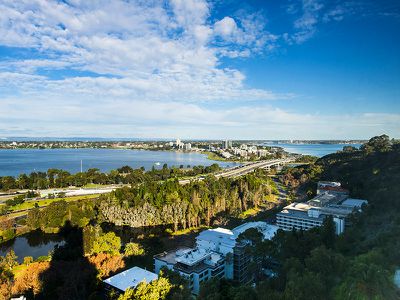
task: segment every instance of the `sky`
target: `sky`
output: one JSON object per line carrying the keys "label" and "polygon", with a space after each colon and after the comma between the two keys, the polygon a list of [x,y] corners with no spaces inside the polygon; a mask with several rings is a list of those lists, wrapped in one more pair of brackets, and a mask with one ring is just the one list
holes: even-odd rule
{"label": "sky", "polygon": [[62,1],[40,0],[0,0],[0,137],[105,137],[213,139],[365,139],[384,133],[400,139],[400,2],[396,0],[365,1],[280,0],[153,0],[113,1],[69,0]]}

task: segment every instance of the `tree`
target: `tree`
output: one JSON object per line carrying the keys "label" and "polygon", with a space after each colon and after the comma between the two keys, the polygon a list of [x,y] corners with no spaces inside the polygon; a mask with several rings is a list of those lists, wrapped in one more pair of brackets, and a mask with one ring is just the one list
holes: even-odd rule
{"label": "tree", "polygon": [[18,265],[17,258],[18,258],[13,250],[11,250],[4,256],[6,257],[0,257],[1,261],[1,265],[3,265],[10,270],[12,270],[13,267]]}
{"label": "tree", "polygon": [[370,139],[367,143],[363,144],[360,148],[362,150],[367,154],[369,154],[373,152],[386,152],[390,150],[392,144],[390,140],[389,136],[385,135],[377,136],[376,136]]}
{"label": "tree", "polygon": [[42,287],[42,283],[40,278],[41,274],[51,267],[49,262],[36,262],[32,263],[26,268],[17,276],[13,286],[12,290],[14,294],[24,294],[30,291],[32,291],[35,296],[41,291]]}
{"label": "tree", "polygon": [[130,289],[126,290],[124,294],[122,294],[117,300],[161,300],[166,298],[172,287],[171,283],[166,278],[160,277],[159,279],[155,280],[150,283],[143,282],[138,285],[135,289]]}
{"label": "tree", "polygon": [[392,279],[392,275],[388,271],[373,263],[364,263],[361,257],[357,257],[354,261],[352,261],[349,267],[345,278],[339,286],[335,290],[335,299],[396,299],[398,295]]}
{"label": "tree", "polygon": [[107,277],[112,273],[124,268],[125,267],[125,263],[122,256],[118,254],[114,255],[106,253],[98,253],[100,254],[96,254],[89,257],[89,262],[93,264],[95,266],[99,273],[98,274],[98,278],[101,279]]}
{"label": "tree", "polygon": [[29,266],[33,261],[33,257],[31,256],[26,256],[25,258],[24,256],[24,260],[23,263],[27,266]]}
{"label": "tree", "polygon": [[118,254],[121,247],[121,239],[112,232],[107,232],[109,233],[104,234],[100,227],[101,226],[86,226],[83,231],[83,243],[84,253],[87,255],[97,254],[101,253]]}
{"label": "tree", "polygon": [[131,243],[127,243],[125,246],[124,252],[125,256],[139,256],[144,255],[145,251],[143,247],[139,244],[138,243],[130,242]]}
{"label": "tree", "polygon": [[336,226],[333,220],[332,216],[329,216],[324,219],[322,228],[321,229],[321,237],[322,241],[327,248],[331,248],[334,246],[336,239]]}
{"label": "tree", "polygon": [[8,268],[4,266],[2,262],[0,260],[0,298],[1,300],[6,299],[10,299],[11,297],[11,288],[12,290],[14,276],[12,272]]}

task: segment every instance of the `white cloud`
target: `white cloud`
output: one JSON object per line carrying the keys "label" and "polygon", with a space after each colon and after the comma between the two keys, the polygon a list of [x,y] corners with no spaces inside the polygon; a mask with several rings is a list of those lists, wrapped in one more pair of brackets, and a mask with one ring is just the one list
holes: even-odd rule
{"label": "white cloud", "polygon": [[[357,134],[370,127],[372,132],[381,128],[392,130],[400,118],[396,115],[362,115],[326,118],[318,115],[301,115],[261,104],[265,100],[293,99],[294,94],[277,92],[247,87],[245,74],[236,69],[221,66],[221,57],[239,58],[268,52],[275,47],[279,37],[266,30],[267,22],[260,13],[246,13],[242,11],[213,23],[210,17],[212,7],[204,0],[105,1],[85,1],[71,0],[67,2],[35,0],[23,1],[3,0],[0,4],[0,45],[24,48],[32,54],[27,59],[3,59],[0,63],[0,135],[44,135],[51,136],[70,135],[168,137],[175,136],[220,138],[231,132],[233,138],[285,138],[292,133],[298,137],[315,137],[337,136],[352,126]],[[304,8],[304,16],[296,22],[296,34],[286,37],[289,41],[303,42],[314,34],[321,16],[319,7],[308,1]],[[246,101],[256,101],[251,106],[245,105]],[[213,103],[223,102],[223,109]],[[242,104],[232,105],[229,100]],[[97,76],[87,76],[91,71]]]}
{"label": "white cloud", "polygon": [[233,18],[229,17],[224,17],[222,20],[218,21],[214,24],[214,31],[216,35],[220,35],[224,37],[232,35],[237,30],[237,26],[235,21]]}
{"label": "white cloud", "polygon": [[[55,99],[44,97],[35,99],[31,97],[9,98],[4,98],[0,103],[0,135],[25,135],[36,136],[38,131],[45,136],[92,136],[115,137],[164,137],[169,138],[179,136],[183,138],[207,138],[278,139],[287,138],[324,139],[328,137],[341,139],[346,138],[365,138],[385,132],[391,136],[398,137],[400,118],[400,114],[379,114],[373,113],[340,115],[299,114],[272,107],[268,105],[242,106],[234,108],[220,109],[192,103],[139,100],[127,101],[116,98],[112,101],[99,101],[95,99],[89,99],[85,104],[73,97],[66,96],[66,99]],[[13,127],[8,124],[19,124]],[[98,120],[107,120],[99,123]]]}
{"label": "white cloud", "polygon": [[[30,1],[20,1],[4,0],[0,6],[2,13],[0,19],[0,44],[10,46],[26,47],[36,49],[40,54],[37,58],[4,61],[0,63],[0,71],[19,74],[34,74],[38,70],[50,70],[68,69],[98,73],[101,78],[86,78],[74,77],[56,81],[49,78],[43,78],[36,92],[55,94],[55,90],[62,90],[63,85],[72,89],[77,87],[86,94],[99,95],[103,92],[104,98],[117,95],[128,97],[153,100],[160,99],[179,101],[201,101],[234,99],[253,100],[263,100],[276,99],[283,95],[264,90],[247,88],[244,83],[245,78],[240,71],[219,67],[220,56],[239,57],[247,57],[254,51],[267,50],[266,40],[273,40],[270,34],[264,33],[261,21],[250,16],[244,16],[239,34],[230,43],[220,47],[210,44],[213,34],[212,24],[209,24],[210,6],[205,0],[173,0],[166,6],[163,0],[146,1],[84,1],[62,2],[34,0]],[[32,86],[26,91],[26,85],[16,87],[20,93],[36,93]]]}
{"label": "white cloud", "polygon": [[289,14],[296,14],[301,11],[300,17],[296,18],[293,25],[294,31],[293,33],[284,33],[283,38],[290,44],[301,44],[313,37],[318,32],[318,28],[321,23],[327,23],[333,21],[341,21],[348,15],[353,14],[356,4],[353,2],[344,2],[340,5],[328,5],[331,3],[318,0],[301,0],[299,6],[293,3],[290,5],[286,9]]}

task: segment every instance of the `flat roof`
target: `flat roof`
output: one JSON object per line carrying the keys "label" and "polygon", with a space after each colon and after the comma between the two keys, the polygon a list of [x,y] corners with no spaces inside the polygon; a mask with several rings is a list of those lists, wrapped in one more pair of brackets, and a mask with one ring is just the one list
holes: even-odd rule
{"label": "flat roof", "polygon": [[176,258],[186,251],[192,249],[192,248],[185,247],[181,247],[179,248],[174,250],[168,251],[155,255],[154,258],[161,260],[169,264],[174,265],[176,262]]}
{"label": "flat roof", "polygon": [[216,244],[223,244],[229,247],[233,248],[236,244],[236,237],[234,233],[231,230],[223,228],[218,228],[214,229],[210,229],[200,232],[196,239],[198,240],[202,240],[212,242]]}
{"label": "flat roof", "polygon": [[368,204],[368,200],[358,199],[349,198],[347,199],[340,204],[350,206],[352,206],[350,207],[357,208],[355,207],[359,208],[364,204]]}
{"label": "flat roof", "polygon": [[179,256],[178,255],[175,259],[177,263],[178,262],[189,266],[192,266],[206,259],[211,255],[211,251],[207,251],[204,249],[199,248],[195,248],[186,251]]}
{"label": "flat roof", "polygon": [[342,195],[327,193],[327,192],[318,195],[312,199],[307,202],[310,206],[314,206],[319,207],[327,206],[329,204],[336,204],[342,201],[347,198],[347,195],[340,194]]}
{"label": "flat roof", "polygon": [[278,226],[269,224],[265,222],[259,221],[257,222],[248,222],[236,227],[232,230],[236,237],[236,238],[242,233],[251,228],[253,228],[257,229],[264,235],[264,239],[271,239],[276,233],[279,228]]}
{"label": "flat roof", "polygon": [[324,218],[324,215],[320,214],[318,218],[308,216],[308,214],[307,210],[298,210],[285,207],[281,212],[277,213],[277,216],[291,217],[301,219],[305,219],[314,221],[318,221],[322,222]]}
{"label": "flat roof", "polygon": [[126,291],[129,288],[136,288],[139,283],[144,282],[150,283],[152,281],[158,279],[158,275],[136,266],[134,267],[119,273],[107,279],[103,280],[103,282],[108,284],[122,291]]}

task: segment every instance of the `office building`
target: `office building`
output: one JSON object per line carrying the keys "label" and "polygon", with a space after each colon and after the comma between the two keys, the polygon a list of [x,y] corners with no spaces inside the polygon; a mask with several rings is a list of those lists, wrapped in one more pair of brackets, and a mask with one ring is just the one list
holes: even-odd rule
{"label": "office building", "polygon": [[293,228],[299,230],[306,230],[318,226],[322,226],[324,220],[327,216],[331,216],[336,226],[336,233],[340,234],[344,231],[347,217],[355,211],[360,211],[362,206],[363,205],[368,203],[366,200],[349,198],[348,191],[342,188],[339,182],[318,182],[317,196],[305,203],[293,203],[285,207],[282,211],[277,214],[277,225],[284,230],[292,230]]}

